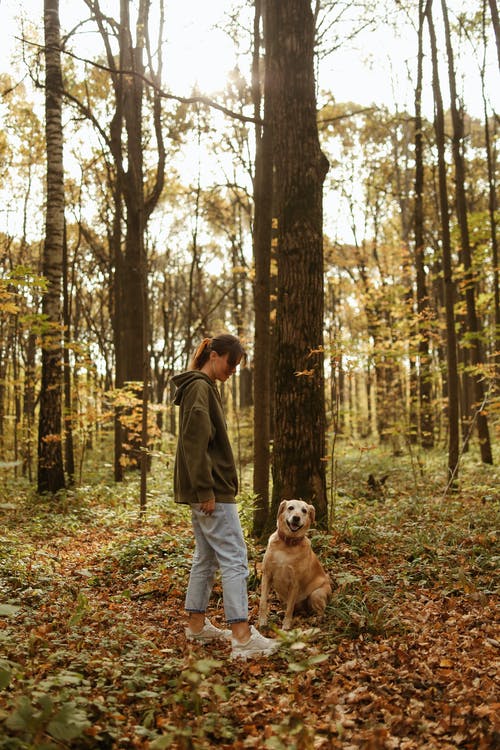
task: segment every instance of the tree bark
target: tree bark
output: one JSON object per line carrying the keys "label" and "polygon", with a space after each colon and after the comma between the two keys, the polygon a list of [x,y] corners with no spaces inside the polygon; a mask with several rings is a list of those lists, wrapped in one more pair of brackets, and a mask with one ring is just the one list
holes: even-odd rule
{"label": "tree bark", "polygon": [[[147,284],[147,261],[144,237],[147,221],[157,205],[164,183],[166,157],[161,117],[161,104],[160,85],[163,63],[161,49],[164,24],[164,2],[159,0],[159,15],[156,69],[153,69],[153,56],[149,34],[149,1],[139,1],[135,29],[135,47],[133,41],[128,0],[120,0],[120,16],[118,41],[120,53],[118,67],[108,29],[108,18],[101,13],[98,0],[86,0],[98,26],[105,48],[115,94],[116,108],[111,122],[108,143],[116,169],[114,189],[114,214],[112,240],[114,274],[112,287],[114,307],[113,322],[115,353],[115,386],[120,389],[128,382],[143,383],[142,396],[140,387],[135,388],[135,395],[144,401],[146,380],[149,388],[149,322]],[[148,180],[149,192],[145,195],[144,186],[142,121],[144,53],[147,57],[147,74],[156,86],[153,95],[153,125],[158,153],[154,180]],[[115,480],[123,479],[123,437],[126,431],[121,422],[121,409],[115,409]],[[144,456],[144,446],[139,447],[139,440],[134,436],[137,459],[137,448]],[[125,222],[125,250],[122,249],[123,228]],[[141,426],[141,434],[145,429],[144,415]]]}
{"label": "tree bark", "polygon": [[75,481],[74,445],[73,440],[73,412],[71,382],[71,370],[69,354],[69,348],[71,336],[71,325],[70,292],[68,274],[67,234],[65,222],[64,226],[63,245],[63,312],[64,334],[64,350],[63,354],[64,370],[63,382],[64,386],[64,423],[65,449],[64,453],[65,461],[65,468],[69,486],[73,485]]}
{"label": "tree bark", "polygon": [[[143,50],[141,41],[137,40],[134,49],[131,32],[129,13],[129,0],[121,0],[121,15],[120,22],[123,28],[123,41],[121,70],[132,70],[136,75],[123,76],[123,114],[127,137],[127,168],[123,176],[123,191],[126,207],[126,222],[125,253],[123,263],[123,298],[127,300],[122,311],[123,318],[124,376],[125,382],[141,382],[143,374],[144,317],[142,285],[145,222],[144,217],[143,164],[142,149],[142,98]],[[143,23],[141,18],[136,26]]]}
{"label": "tree bark", "polygon": [[493,26],[495,35],[499,67],[500,69],[500,22],[498,8],[496,0],[489,0],[489,2]]}
{"label": "tree bark", "polygon": [[35,363],[36,355],[36,336],[34,332],[30,330],[28,336],[26,356],[23,407],[23,467],[22,472],[23,476],[27,476],[29,483],[33,478],[33,451],[35,416],[35,391],[36,369]]}
{"label": "tree bark", "polygon": [[[488,176],[488,208],[490,227],[493,276],[494,315],[495,327],[493,338],[493,345],[495,369],[494,374],[497,390],[500,389],[500,278],[498,236],[498,223],[497,212],[498,208],[495,151],[492,143],[493,139],[490,130],[490,118],[494,123],[494,119],[489,117],[486,89],[486,49],[487,45],[486,32],[485,5],[483,11],[483,46],[484,52],[480,70],[484,120],[485,146]],[[497,14],[497,26],[498,24],[498,12]]]}
{"label": "tree bark", "polygon": [[309,0],[270,0],[266,4],[267,29],[273,32],[266,35],[266,53],[269,57],[271,116],[273,131],[278,227],[278,264],[276,338],[275,425],[272,509],[274,518],[282,498],[302,498],[314,504],[318,526],[326,529],[328,521],[325,462],[325,411],[323,333],[324,291],[323,286],[322,187],[329,165],[320,148],[317,128],[314,71],[314,22]]}
{"label": "tree bark", "polygon": [[418,346],[419,368],[419,395],[420,417],[419,422],[421,446],[429,450],[434,444],[434,430],[431,398],[432,394],[432,384],[431,361],[429,350],[429,336],[428,323],[430,316],[430,307],[426,279],[424,256],[424,211],[423,207],[424,187],[424,180],[422,100],[423,58],[423,28],[425,12],[424,0],[419,0],[417,79],[415,93],[415,193],[414,226],[416,282],[416,300],[417,304],[419,339]]}
{"label": "tree bark", "polygon": [[38,491],[55,493],[65,487],[62,450],[62,319],[61,289],[64,221],[64,190],[62,116],[62,76],[61,71],[59,5],[58,0],[44,0],[44,13],[46,82],[45,92],[47,179],[46,233],[43,254],[43,274],[48,284],[42,298],[42,311],[46,321],[42,339],[42,367],[38,443]]}
{"label": "tree bark", "polygon": [[484,367],[481,340],[481,333],[476,308],[476,286],[473,273],[467,213],[467,204],[465,186],[465,170],[462,149],[463,127],[463,116],[458,107],[457,102],[456,77],[447,6],[445,0],[441,0],[445,28],[452,121],[453,127],[452,147],[455,170],[456,213],[459,226],[461,242],[461,258],[464,268],[466,312],[469,350],[472,367],[472,373],[465,373],[466,378],[471,378],[475,404],[472,404],[472,413],[467,414],[471,424],[475,418],[477,427],[482,463],[493,464],[491,444],[485,406]]}
{"label": "tree bark", "polygon": [[[257,536],[263,535],[269,512],[270,458],[270,406],[271,398],[270,375],[271,336],[270,329],[270,273],[273,191],[272,123],[270,118],[269,99],[265,92],[269,87],[269,58],[266,54],[264,76],[264,126],[256,126],[256,153],[255,157],[253,245],[255,276],[253,288],[255,319],[254,360],[253,364],[254,402],[254,449],[253,488],[255,499],[253,522],[253,533]],[[254,112],[256,119],[261,117],[260,53],[260,22],[262,14],[261,0],[256,0],[255,9],[253,75],[253,88]],[[272,29],[266,28],[264,34],[272,34]]]}
{"label": "tree bark", "polygon": [[438,154],[438,170],[442,251],[446,321],[448,409],[448,477],[450,486],[455,484],[458,474],[459,450],[459,384],[457,362],[457,345],[455,327],[455,315],[454,311],[455,291],[452,268],[448,194],[447,187],[445,141],[444,110],[439,78],[436,36],[432,13],[432,1],[429,1],[427,11],[427,18],[431,43],[432,57],[432,78],[435,112],[434,124]]}

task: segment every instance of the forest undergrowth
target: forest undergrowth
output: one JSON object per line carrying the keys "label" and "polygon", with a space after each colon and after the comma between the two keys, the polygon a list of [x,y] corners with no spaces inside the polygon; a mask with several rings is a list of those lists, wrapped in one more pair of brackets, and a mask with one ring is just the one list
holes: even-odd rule
{"label": "forest undergrowth", "polygon": [[[483,750],[500,747],[499,688],[500,647],[498,605],[500,470],[482,466],[472,457],[464,457],[459,490],[445,497],[440,456],[394,458],[374,449],[357,455],[347,449],[336,464],[331,494],[331,532],[311,532],[311,541],[333,581],[333,595],[323,619],[297,617],[292,632],[279,632],[282,610],[272,601],[271,629],[283,643],[278,655],[248,662],[230,661],[228,644],[192,645],[184,637],[183,602],[192,548],[188,515],[172,503],[170,470],[155,460],[149,484],[147,512],[139,517],[137,480],[131,477],[120,487],[98,478],[96,467],[81,487],[61,494],[56,502],[37,498],[29,487],[6,477],[0,490],[0,744],[1,750],[55,750],[59,748],[136,748],[146,750],[201,748],[268,748],[272,750],[462,748]],[[251,619],[257,620],[260,568],[264,545],[249,537]],[[210,616],[218,624],[223,624],[220,584],[216,584]],[[239,509],[246,528],[251,517],[251,496],[244,495]]]}

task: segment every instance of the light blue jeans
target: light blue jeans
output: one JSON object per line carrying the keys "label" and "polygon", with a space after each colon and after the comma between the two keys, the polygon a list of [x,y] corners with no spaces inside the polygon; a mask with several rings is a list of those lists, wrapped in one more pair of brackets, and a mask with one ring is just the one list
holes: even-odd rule
{"label": "light blue jeans", "polygon": [[247,588],[248,568],[247,551],[236,504],[216,502],[212,516],[201,513],[199,504],[191,504],[192,524],[196,543],[185,601],[185,609],[189,612],[204,613],[208,605],[217,570],[221,573],[225,618],[228,623],[244,622],[248,620],[248,599]]}

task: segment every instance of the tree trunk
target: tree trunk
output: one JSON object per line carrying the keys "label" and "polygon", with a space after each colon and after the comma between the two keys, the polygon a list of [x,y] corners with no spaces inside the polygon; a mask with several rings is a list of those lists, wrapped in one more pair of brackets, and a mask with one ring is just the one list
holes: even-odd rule
{"label": "tree trunk", "polygon": [[[269,512],[270,456],[270,403],[271,399],[270,370],[271,337],[270,332],[270,267],[272,223],[273,187],[272,135],[268,97],[265,92],[269,87],[269,59],[266,54],[264,78],[264,126],[256,126],[256,153],[255,158],[253,246],[255,270],[255,276],[253,288],[255,317],[255,334],[253,372],[254,394],[254,448],[253,489],[255,497],[253,532],[257,537],[263,535]],[[253,90],[254,112],[256,119],[261,117],[260,58],[260,36],[261,0],[256,0],[255,9],[253,75]],[[271,29],[265,28],[265,34],[272,34]]]}
{"label": "tree trunk", "polygon": [[432,389],[431,359],[429,352],[429,338],[428,321],[430,317],[430,307],[426,279],[424,256],[424,211],[423,207],[424,177],[422,118],[421,108],[423,65],[423,44],[424,0],[419,0],[418,46],[417,69],[417,81],[415,93],[415,199],[414,220],[416,287],[419,339],[418,346],[419,368],[419,399],[420,413],[419,428],[422,447],[428,449],[432,448],[434,444],[434,430],[431,399]]}
{"label": "tree trunk", "polygon": [[445,0],[441,0],[445,31],[448,63],[451,109],[453,129],[452,145],[455,173],[456,211],[460,231],[461,245],[461,258],[464,268],[466,312],[469,350],[472,369],[470,375],[466,370],[466,378],[471,378],[475,403],[472,404],[472,411],[468,415],[470,423],[476,420],[482,463],[492,464],[493,460],[485,402],[486,394],[483,377],[483,360],[480,328],[476,308],[476,293],[469,235],[465,186],[465,170],[462,152],[463,124],[463,116],[457,105],[456,78],[447,7]]}
{"label": "tree trunk", "polygon": [[325,412],[323,334],[324,289],[323,284],[322,189],[329,163],[320,149],[317,129],[314,70],[314,23],[309,0],[270,0],[266,4],[266,52],[269,56],[271,118],[273,131],[278,227],[278,266],[276,340],[275,425],[272,510],[274,518],[282,498],[302,498],[314,504],[318,526],[326,529],[328,521],[325,462]]}
{"label": "tree trunk", "polygon": [[122,76],[123,117],[127,134],[127,170],[122,173],[122,186],[126,209],[126,224],[125,251],[122,267],[122,309],[123,335],[122,339],[123,357],[123,378],[126,383],[142,383],[141,387],[133,387],[133,394],[142,400],[141,425],[135,425],[135,436],[129,436],[128,441],[133,447],[131,457],[141,470],[141,484],[140,499],[141,513],[146,508],[146,477],[149,464],[148,447],[148,411],[150,372],[149,349],[149,326],[147,280],[147,262],[144,238],[146,226],[146,212],[150,215],[157,203],[163,182],[165,157],[161,132],[159,99],[155,98],[154,122],[156,135],[159,146],[159,158],[155,184],[147,202],[144,193],[142,126],[143,76],[144,72],[143,55],[147,37],[149,6],[148,0],[140,0],[136,24],[136,42],[134,48],[131,31],[128,0],[121,0],[121,69],[133,71],[133,75]]}
{"label": "tree trunk", "polygon": [[499,67],[500,69],[500,22],[498,9],[496,0],[489,0],[490,9],[495,36],[496,42]]}
{"label": "tree trunk", "polygon": [[[497,215],[498,205],[496,187],[495,151],[492,145],[485,80],[486,74],[486,20],[483,12],[483,43],[484,53],[480,71],[484,119],[485,142],[488,176],[488,206],[492,254],[493,280],[494,314],[495,328],[494,327],[493,345],[495,368],[494,375],[498,391],[500,387],[500,283],[498,241],[498,222]],[[497,14],[497,28],[498,26],[498,12]],[[499,61],[500,59],[500,45],[499,48]]]}
{"label": "tree trunk", "polygon": [[62,116],[62,80],[60,54],[59,0],[44,0],[44,13],[46,81],[45,97],[47,172],[46,234],[43,252],[43,274],[48,284],[42,298],[42,311],[46,321],[42,339],[42,367],[38,443],[38,491],[54,493],[65,487],[62,450],[62,367],[61,290],[64,220],[64,190]]}
{"label": "tree trunk", "polygon": [[[122,240],[122,233],[123,211],[122,205],[123,183],[122,154],[122,133],[123,111],[121,89],[123,79],[119,76],[115,85],[116,109],[110,127],[110,146],[116,166],[116,177],[113,189],[113,203],[114,211],[111,243],[113,272],[111,297],[113,301],[112,321],[115,356],[115,389],[122,389],[125,381],[124,372],[124,311],[124,294]],[[121,406],[115,406],[114,413],[114,479],[118,482],[123,481],[123,465],[122,461],[123,445],[123,429],[121,419]]]}
{"label": "tree trunk", "polygon": [[[199,161],[197,167],[197,184],[195,194],[195,207],[194,211],[191,247],[191,259],[188,280],[188,288],[187,311],[185,325],[184,348],[184,369],[187,368],[192,354],[193,328],[195,295],[196,280],[196,276],[200,263],[199,258],[198,233],[200,218],[201,178],[201,165]],[[198,113],[197,124],[198,154],[200,151],[201,127]]]}
{"label": "tree trunk", "polygon": [[[158,0],[156,6],[158,10],[154,51],[149,36],[149,22],[150,0],[142,0],[132,5],[129,0],[120,0],[120,20],[116,21],[103,14],[98,0],[84,0],[97,24],[103,41],[115,96],[115,108],[107,141],[116,169],[113,187],[114,215],[111,242],[113,277],[111,281],[111,294],[113,301],[113,329],[115,352],[115,387],[120,390],[126,383],[144,383],[149,372],[149,327],[147,305],[148,297],[146,284],[147,266],[144,238],[147,221],[157,204],[164,184],[165,152],[161,117],[162,109],[161,83],[164,18],[164,1]],[[145,195],[144,189],[142,120],[143,86],[146,79],[153,85],[153,125],[158,153],[154,178],[147,181],[149,192]],[[115,480],[123,478],[123,439],[129,437],[133,445],[128,457],[143,455],[137,433],[145,427],[135,423],[128,437],[122,420],[127,408],[115,409]],[[130,20],[130,7],[136,8],[135,43]],[[139,384],[130,389],[135,397],[141,399],[145,394]],[[148,68],[146,73],[143,61],[144,52],[147,57]],[[119,58],[117,62],[115,45],[118,40]],[[87,107],[82,105],[84,116],[89,116]],[[125,243],[122,235],[125,221]]]}
{"label": "tree trunk", "polygon": [[142,57],[143,49],[140,39],[134,49],[130,27],[129,0],[121,0],[121,24],[124,28],[122,56],[122,69],[134,71],[137,75],[123,76],[123,109],[124,121],[127,134],[127,169],[124,174],[123,186],[126,209],[126,225],[125,252],[123,264],[123,299],[127,301],[123,308],[124,382],[140,382],[143,376],[144,318],[142,284],[144,245],[144,200],[143,177],[142,136],[142,82],[143,66]]}
{"label": "tree trunk", "polygon": [[69,486],[74,485],[75,477],[74,446],[73,441],[73,408],[71,390],[71,371],[69,353],[69,349],[71,333],[70,291],[69,287],[68,272],[67,235],[65,222],[64,228],[63,247],[63,312],[64,334],[64,350],[63,354],[64,368],[64,375],[63,379],[64,387],[64,408],[65,468]]}
{"label": "tree trunk", "polygon": [[[115,351],[115,389],[123,389],[124,381],[123,310],[123,260],[121,246],[122,204],[121,181],[120,176],[117,172],[116,184],[114,190],[114,204],[113,231],[112,235],[114,270],[112,282],[112,298],[114,303],[112,317],[114,345]],[[121,419],[121,407],[115,405],[114,414],[114,478],[117,483],[123,481],[123,465],[121,460],[123,451],[123,429]]]}
{"label": "tree trunk", "polygon": [[445,141],[444,111],[439,78],[436,36],[432,14],[432,2],[429,2],[427,16],[432,52],[432,80],[435,110],[435,123],[436,142],[438,153],[438,168],[442,250],[446,322],[447,356],[448,418],[449,433],[448,438],[448,477],[450,486],[455,483],[458,473],[459,451],[459,384],[457,362],[457,347],[454,310],[455,292],[452,269],[448,195],[447,188]]}
{"label": "tree trunk", "polygon": [[27,476],[29,482],[31,483],[33,479],[33,468],[32,464],[33,456],[33,444],[34,440],[33,431],[33,427],[35,423],[35,391],[36,369],[35,365],[36,351],[36,336],[34,332],[30,331],[28,337],[26,356],[24,388],[23,409],[23,465],[22,472],[23,476]]}

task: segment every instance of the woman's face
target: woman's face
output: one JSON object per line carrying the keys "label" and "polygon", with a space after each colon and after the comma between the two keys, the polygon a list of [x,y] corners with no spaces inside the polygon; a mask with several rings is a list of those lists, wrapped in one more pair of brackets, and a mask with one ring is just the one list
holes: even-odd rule
{"label": "woman's face", "polygon": [[218,355],[216,352],[212,351],[210,356],[211,372],[209,373],[213,380],[219,380],[224,383],[230,376],[234,374],[241,361],[241,356],[233,367],[229,362],[229,353],[222,355]]}

